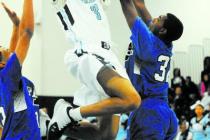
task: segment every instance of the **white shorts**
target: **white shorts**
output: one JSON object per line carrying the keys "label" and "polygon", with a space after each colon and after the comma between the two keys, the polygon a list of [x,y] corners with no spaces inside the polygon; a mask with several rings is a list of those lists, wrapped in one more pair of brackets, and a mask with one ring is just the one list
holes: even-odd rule
{"label": "white shorts", "polygon": [[[81,56],[80,57],[75,53],[76,49],[72,49],[68,51],[65,55],[64,61],[67,66],[69,72],[70,71],[77,79],[81,80],[80,81],[83,85],[74,95],[74,104],[81,106],[86,105],[92,104],[100,101],[109,97],[105,92],[97,80],[97,75],[99,71],[104,65],[112,67],[114,67],[113,70],[115,70],[118,74],[127,79],[129,79],[124,67],[122,67],[122,66],[115,55],[111,50],[103,49],[105,48],[101,48],[93,51],[88,51]],[[101,61],[99,59],[100,57]]]}

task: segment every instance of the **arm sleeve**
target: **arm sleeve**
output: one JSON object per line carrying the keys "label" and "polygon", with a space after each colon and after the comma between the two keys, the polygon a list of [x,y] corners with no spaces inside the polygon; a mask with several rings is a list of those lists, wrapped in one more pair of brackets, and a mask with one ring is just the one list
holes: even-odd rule
{"label": "arm sleeve", "polygon": [[11,92],[15,92],[19,90],[19,84],[22,76],[21,73],[21,66],[17,57],[15,53],[13,53],[10,57],[2,71],[2,73],[3,81],[7,87],[7,89],[11,90]]}
{"label": "arm sleeve", "polygon": [[137,54],[140,58],[141,59],[150,59],[147,57],[151,56],[152,48],[153,45],[152,44],[153,41],[152,40],[153,34],[149,29],[147,26],[140,17],[137,17],[135,20],[135,21],[131,30],[132,34],[130,38],[132,41],[135,47],[136,52]]}

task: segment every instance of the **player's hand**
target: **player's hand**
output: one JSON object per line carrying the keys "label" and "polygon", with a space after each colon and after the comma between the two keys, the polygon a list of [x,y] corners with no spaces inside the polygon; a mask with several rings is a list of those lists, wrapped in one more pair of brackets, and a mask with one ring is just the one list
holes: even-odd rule
{"label": "player's hand", "polygon": [[5,3],[1,2],[2,5],[5,10],[12,21],[15,26],[18,26],[20,22],[20,20],[16,13],[7,7]]}

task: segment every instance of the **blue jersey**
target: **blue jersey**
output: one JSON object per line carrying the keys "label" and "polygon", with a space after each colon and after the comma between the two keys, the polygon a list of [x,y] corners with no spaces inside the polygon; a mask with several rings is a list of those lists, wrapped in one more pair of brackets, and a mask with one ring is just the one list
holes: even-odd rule
{"label": "blue jersey", "polygon": [[[40,131],[36,117],[36,111],[33,105],[32,97],[30,95],[33,91],[34,87],[32,83],[21,75],[21,67],[17,57],[15,53],[9,58],[9,59],[7,63],[4,68],[0,71],[0,118],[1,124],[3,127],[2,140],[21,140],[19,139],[28,140],[41,140]],[[21,103],[24,101],[24,104]]]}
{"label": "blue jersey", "polygon": [[170,62],[172,54],[172,46],[170,47],[168,46],[151,32],[141,18],[137,17],[135,21],[132,28],[132,33],[131,37],[132,43],[129,47],[127,56],[126,57],[125,66],[130,79],[132,83],[136,89],[141,95],[143,97],[159,96],[160,97],[167,97],[168,89],[168,84],[167,79],[170,67]]}

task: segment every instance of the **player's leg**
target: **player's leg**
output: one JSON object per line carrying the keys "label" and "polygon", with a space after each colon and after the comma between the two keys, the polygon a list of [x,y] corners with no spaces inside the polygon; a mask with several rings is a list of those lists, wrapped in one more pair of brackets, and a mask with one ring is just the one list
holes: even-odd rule
{"label": "player's leg", "polygon": [[[56,140],[60,138],[63,134],[67,135],[68,137],[74,139],[93,140],[105,140],[109,139],[110,140],[114,140],[116,136],[118,131],[119,121],[119,115],[105,115],[107,116],[100,117],[99,116],[97,125],[85,122],[82,122],[82,121],[77,124],[72,124],[65,126],[63,130],[61,131],[52,131],[48,132],[48,140],[54,139]],[[55,110],[60,110],[67,107],[65,106],[69,104],[62,99],[56,103],[54,110],[53,119],[55,118],[55,115],[61,115],[57,124],[61,124],[66,119],[65,115],[67,115]],[[53,124],[52,127],[57,127],[57,126]],[[51,127],[50,130],[52,130]]]}
{"label": "player's leg", "polygon": [[[49,125],[50,125],[48,132],[48,140],[54,139],[58,139],[64,132],[64,130],[68,128],[69,133],[69,137],[73,138],[84,139],[90,139],[94,137],[94,138],[101,139],[114,139],[117,134],[119,122],[119,115],[107,115],[102,117],[98,117],[100,118],[99,121],[98,126],[90,124],[85,123],[81,123],[78,127],[77,123],[71,117],[67,111],[70,109],[71,109],[71,105],[67,102],[62,99],[61,99],[56,102],[54,109],[53,117]],[[72,123],[70,125],[66,125],[69,124],[65,122],[69,122],[68,121]],[[56,128],[60,131],[58,131],[54,128]],[[53,123],[51,122],[57,122],[55,123],[51,124]],[[62,124],[67,124],[65,125],[60,125]],[[86,131],[81,131],[83,130],[88,130]]]}
{"label": "player's leg", "polygon": [[106,66],[104,66],[99,72],[97,76],[98,81],[103,88],[106,93],[110,98],[108,98],[97,103],[91,105],[85,106],[80,107],[80,112],[82,116],[82,117],[95,116],[100,116],[110,114],[122,113],[131,111],[132,110],[137,108],[140,104],[140,98],[138,94],[134,88],[129,80],[122,77],[115,71],[111,68]]}
{"label": "player's leg", "polygon": [[[65,126],[73,120],[80,121],[83,117],[96,116],[104,116],[112,114],[128,112],[136,108],[140,105],[140,98],[138,94],[128,79],[121,77],[112,67],[105,65],[99,61],[96,57],[91,54],[85,54],[81,56],[77,56],[73,50],[67,58],[67,64],[69,68],[69,71],[73,72],[84,84],[91,88],[93,92],[100,93],[104,94],[104,90],[106,93],[106,98],[97,101],[98,102],[83,106],[73,109],[70,105],[64,106],[56,113],[57,115],[53,115],[53,118],[50,123],[49,128],[49,135],[54,134],[52,133],[61,131]],[[59,114],[65,121],[59,121]],[[96,79],[97,76],[97,81]]]}
{"label": "player's leg", "polygon": [[[70,114],[76,116],[71,116],[77,118],[92,116],[104,116],[102,115],[121,113],[128,112],[136,108],[140,105],[141,100],[139,95],[131,83],[127,78],[123,68],[116,64],[113,66],[109,63],[101,62],[104,60],[100,60],[97,56],[90,54],[85,53],[79,56],[77,55],[75,51],[68,51],[65,57],[65,62],[67,66],[69,71],[78,78],[82,82],[94,92],[100,94],[104,94],[107,98],[102,99],[97,102],[88,105],[82,106],[76,110],[72,110]],[[111,58],[112,56],[111,52],[105,52],[103,52],[110,56]]]}
{"label": "player's leg", "polygon": [[134,112],[130,121],[129,133],[130,139],[127,140],[165,140],[167,131],[168,131],[168,127],[170,124],[170,113],[167,106],[166,107],[167,104],[160,100],[146,99],[142,101],[142,104],[140,108]]}
{"label": "player's leg", "polygon": [[108,116],[101,117],[99,121],[100,134],[102,138],[102,140],[115,140],[116,137],[118,132],[119,127],[120,117],[119,115],[106,115]]}
{"label": "player's leg", "polygon": [[85,122],[81,122],[80,125],[79,125],[72,127],[68,128],[65,132],[65,134],[69,137],[74,139],[91,140],[114,140],[116,136],[118,131],[119,121],[119,116],[113,115],[114,116],[108,115],[107,116],[98,118],[98,123],[97,125]]}
{"label": "player's leg", "polygon": [[19,38],[15,52],[20,62],[20,64],[22,64],[26,57],[29,46],[30,41],[34,31],[34,21],[33,4],[33,0],[24,0],[23,11],[23,12],[19,27]]}
{"label": "player's leg", "polygon": [[80,122],[79,125],[76,125],[72,127],[73,126],[66,128],[63,134],[64,136],[65,134],[68,138],[73,139],[91,140],[101,140],[101,137],[99,127],[94,124],[92,124],[88,122]]}

